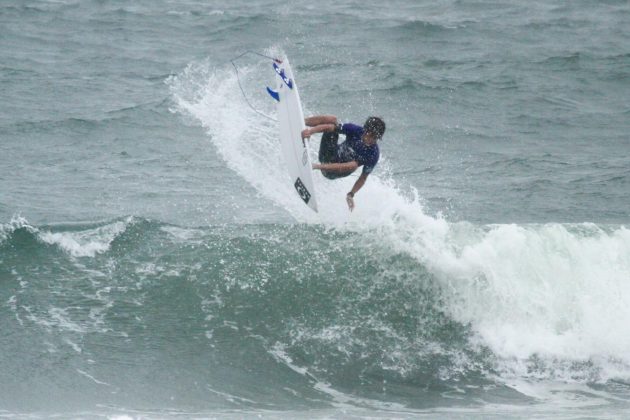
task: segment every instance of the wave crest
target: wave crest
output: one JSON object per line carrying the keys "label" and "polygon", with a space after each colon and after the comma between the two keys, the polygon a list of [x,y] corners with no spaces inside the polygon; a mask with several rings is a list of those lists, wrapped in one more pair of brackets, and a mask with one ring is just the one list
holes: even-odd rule
{"label": "wave crest", "polygon": [[46,227],[38,228],[33,226],[24,218],[20,216],[14,216],[9,223],[0,225],[0,244],[10,243],[16,231],[23,230],[34,240],[40,243],[56,246],[64,252],[73,257],[93,257],[108,251],[115,239],[124,234],[129,226],[138,221],[131,217],[90,227],[64,229],[55,231]]}

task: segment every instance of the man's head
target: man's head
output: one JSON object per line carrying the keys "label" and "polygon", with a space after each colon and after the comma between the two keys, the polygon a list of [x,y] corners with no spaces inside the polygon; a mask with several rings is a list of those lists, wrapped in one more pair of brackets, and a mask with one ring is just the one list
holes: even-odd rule
{"label": "man's head", "polygon": [[381,139],[385,131],[385,124],[383,120],[379,117],[371,116],[366,121],[363,127],[365,131],[365,133],[375,140]]}

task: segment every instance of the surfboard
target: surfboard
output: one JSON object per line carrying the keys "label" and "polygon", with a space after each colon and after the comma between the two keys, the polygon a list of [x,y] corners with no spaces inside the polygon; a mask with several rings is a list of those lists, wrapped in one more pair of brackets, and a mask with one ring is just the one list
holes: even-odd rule
{"label": "surfboard", "polygon": [[294,188],[301,200],[314,211],[318,212],[314,187],[311,162],[306,141],[302,139],[301,132],[305,128],[303,111],[296,82],[288,59],[286,57],[282,60],[274,60],[273,67],[276,77],[276,91],[267,88],[268,92],[277,102],[278,119],[282,153]]}

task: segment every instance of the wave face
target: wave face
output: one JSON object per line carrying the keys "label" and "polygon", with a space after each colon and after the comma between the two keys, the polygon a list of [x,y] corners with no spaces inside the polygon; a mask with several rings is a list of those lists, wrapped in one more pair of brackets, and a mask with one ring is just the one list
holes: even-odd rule
{"label": "wave face", "polygon": [[[186,228],[134,217],[87,225],[33,226],[20,217],[2,226],[0,298],[5,335],[20,357],[3,356],[0,360],[3,382],[7,387],[1,403],[11,411],[43,407],[60,410],[71,399],[81,408],[103,403],[126,408],[149,403],[153,409],[171,409],[173,400],[186,409],[288,410],[368,407],[372,410],[432,410],[443,406],[470,408],[480,399],[489,403],[500,397],[517,406],[548,392],[560,392],[548,384],[559,383],[568,400],[582,392],[587,406],[600,397],[593,387],[629,380],[630,344],[625,329],[630,317],[627,279],[630,273],[630,231],[624,228],[603,228],[592,224],[504,225],[477,227],[423,216],[411,202],[384,223],[330,229],[318,224],[276,225],[272,224]],[[45,388],[50,400],[37,400],[37,393]]]}
{"label": "wave face", "polygon": [[[502,365],[498,368],[519,373],[542,370],[544,374],[605,380],[617,374],[619,367],[597,362],[587,372],[581,367],[574,371],[567,368],[566,361],[618,360],[625,366],[630,342],[620,335],[611,335],[601,325],[622,327],[630,318],[625,299],[626,281],[630,273],[629,231],[624,227],[583,224],[499,225],[477,226],[465,222],[453,223],[427,215],[419,201],[401,192],[387,175],[371,177],[356,213],[350,214],[338,198],[350,188],[354,179],[331,183],[316,175],[316,187],[322,202],[322,213],[315,216],[294,197],[274,144],[273,125],[254,113],[240,113],[235,111],[244,106],[242,97],[226,94],[236,90],[236,77],[226,70],[215,69],[209,77],[206,63],[190,67],[170,83],[179,110],[197,119],[206,129],[214,145],[232,169],[252,184],[267,198],[288,210],[299,221],[367,236],[366,242],[373,246],[389,248],[417,262],[443,290],[452,291],[441,299],[444,311],[455,321],[470,328],[481,341],[503,360],[523,361]],[[538,358],[561,361],[558,366],[538,362]],[[261,147],[248,147],[253,137]]]}

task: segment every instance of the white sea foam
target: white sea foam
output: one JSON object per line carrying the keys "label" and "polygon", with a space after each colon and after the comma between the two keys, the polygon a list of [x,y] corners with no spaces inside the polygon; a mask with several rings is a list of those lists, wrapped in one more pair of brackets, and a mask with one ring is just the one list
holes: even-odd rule
{"label": "white sea foam", "polygon": [[178,243],[195,244],[203,244],[204,231],[198,229],[182,228],[174,226],[165,226],[160,228],[163,231],[170,235],[174,242]]}
{"label": "white sea foam", "polygon": [[19,215],[14,215],[8,223],[4,224],[0,224],[0,243],[4,241],[15,231],[19,229],[24,228],[32,232],[36,232],[36,229],[30,225],[28,221],[23,217]]}
{"label": "white sea foam", "polygon": [[108,250],[113,240],[118,236],[125,231],[133,219],[130,217],[123,221],[119,221],[95,228],[79,231],[55,232],[34,227],[24,217],[18,216],[14,216],[9,223],[4,224],[0,224],[0,242],[5,240],[14,232],[19,229],[25,229],[37,237],[38,240],[51,245],[56,245],[74,257],[91,257]]}
{"label": "white sea foam", "polygon": [[[432,272],[440,284],[448,312],[453,318],[470,327],[476,334],[476,343],[490,348],[499,359],[497,369],[507,376],[542,378],[587,381],[604,381],[611,378],[630,379],[630,336],[625,332],[630,320],[630,231],[624,227],[604,229],[593,224],[499,225],[476,227],[466,223],[449,223],[445,220],[424,215],[420,206],[412,202],[396,200],[398,204],[384,206],[386,211],[366,217],[367,224],[378,232],[373,238],[396,251],[413,256]],[[386,197],[392,193],[378,191]]]}
{"label": "white sea foam", "polygon": [[111,386],[111,385],[105,382],[99,380],[95,378],[95,377],[80,369],[76,369],[77,372],[82,375],[88,378],[94,382],[95,383],[101,385]]}
{"label": "white sea foam", "polygon": [[[351,213],[347,210],[344,197],[356,178],[350,177],[332,182],[315,173],[315,184],[320,211],[317,215],[301,203],[292,189],[282,162],[274,124],[250,110],[239,91],[236,77],[228,67],[214,68],[208,63],[192,64],[181,74],[169,80],[177,110],[199,121],[207,131],[211,141],[227,165],[258,190],[262,196],[285,209],[299,222],[321,224],[327,227],[351,231],[371,237],[370,243],[412,256],[430,270],[441,287],[447,312],[456,320],[471,327],[477,344],[490,348],[500,361],[499,371],[518,376],[542,375],[569,379],[604,380],[612,377],[630,378],[630,335],[625,331],[630,322],[630,231],[623,227],[603,229],[593,224],[500,225],[476,226],[464,222],[454,223],[424,213],[420,198],[401,193],[394,181],[376,171],[356,198],[357,209]],[[532,360],[542,360],[543,370],[532,373]],[[579,372],[595,368],[597,378],[587,375],[580,377]],[[244,68],[244,77],[255,77],[252,68]],[[260,84],[271,82],[264,79],[264,67],[260,67]],[[272,108],[255,97],[256,106]],[[383,148],[383,163],[387,164],[387,149]]]}
{"label": "white sea foam", "polygon": [[[613,377],[627,377],[630,364],[630,339],[624,331],[630,320],[630,232],[622,227],[607,233],[593,225],[568,226],[557,224],[538,226],[497,225],[470,231],[470,226],[464,226],[464,234],[458,234],[459,225],[451,225],[447,234],[424,233],[415,237],[409,231],[413,225],[403,223],[389,232],[405,231],[405,235],[393,235],[389,239],[391,244],[421,260],[441,281],[450,314],[459,321],[470,326],[476,332],[481,344],[489,347],[508,364],[502,367],[521,376],[551,375],[566,379],[603,380]],[[597,366],[597,377],[581,372],[586,366],[575,366],[575,362]],[[533,373],[529,361],[533,356],[544,359]]]}
{"label": "white sea foam", "polygon": [[[21,308],[27,312],[27,319],[50,330],[63,330],[83,334],[87,332],[86,327],[72,320],[66,309],[60,308],[52,308],[48,309],[47,314],[39,314],[28,307],[24,306]],[[72,347],[76,351],[80,353],[81,351],[77,344],[75,343],[69,341],[65,342]]]}
{"label": "white sea foam", "polygon": [[57,232],[41,231],[38,236],[44,242],[52,245],[56,245],[74,257],[93,257],[97,254],[108,251],[113,240],[124,232],[132,221],[130,217],[124,221],[118,221],[92,229],[70,232]]}
{"label": "white sea foam", "polygon": [[397,409],[404,409],[404,406],[396,403],[379,401],[373,399],[363,398],[341,392],[335,389],[328,383],[317,378],[313,375],[305,368],[296,365],[280,343],[276,343],[269,353],[278,361],[299,375],[313,382],[313,388],[329,397],[335,406],[339,408],[368,407],[376,409],[384,409],[388,410]]}
{"label": "white sea foam", "polygon": [[92,257],[109,249],[113,240],[125,231],[133,219],[130,217],[122,221],[118,221],[102,226],[96,228],[79,231],[53,232],[32,226],[26,219],[20,216],[14,216],[9,223],[4,224],[0,224],[0,242],[5,240],[16,230],[24,228],[37,237],[37,239],[45,243],[58,246],[66,252],[75,257]]}

